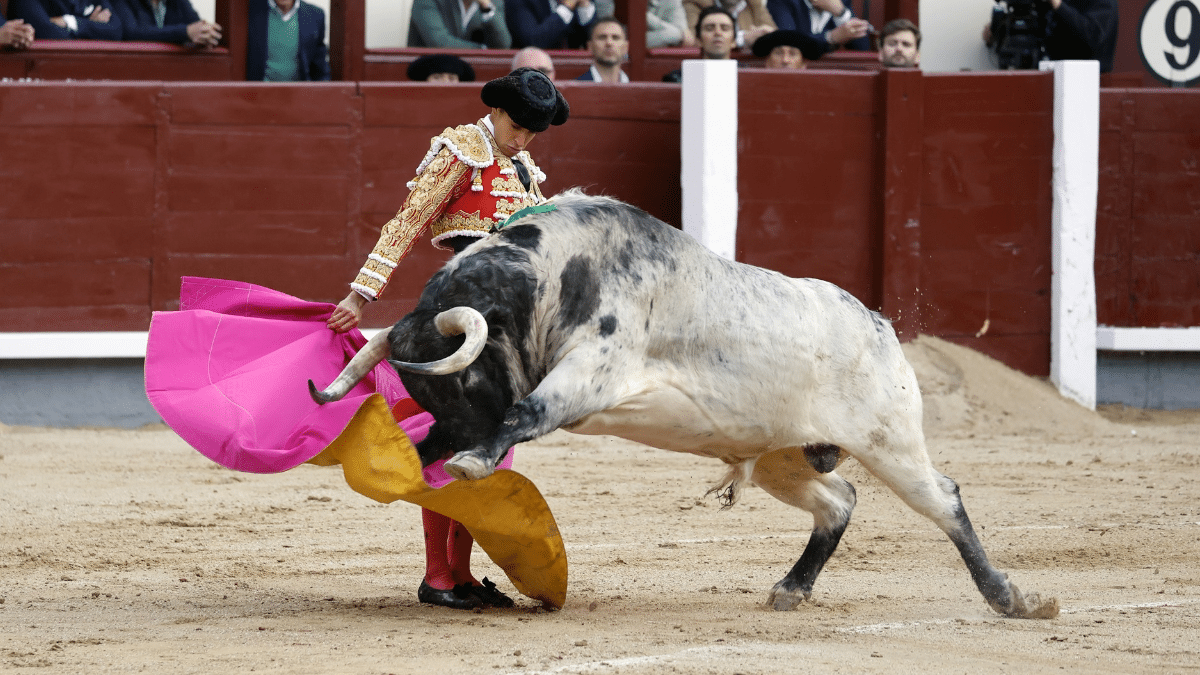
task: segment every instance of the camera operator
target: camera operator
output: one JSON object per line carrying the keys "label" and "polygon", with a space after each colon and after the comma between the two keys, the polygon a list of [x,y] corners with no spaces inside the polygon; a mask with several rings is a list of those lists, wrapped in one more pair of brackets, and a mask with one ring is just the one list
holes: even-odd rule
{"label": "camera operator", "polygon": [[[1029,37],[1040,43],[1042,53],[1047,60],[1098,60],[1101,73],[1111,72],[1116,44],[1118,21],[1118,0],[1034,0],[1031,11],[1036,13],[1038,34]],[[992,43],[1013,36],[993,35],[994,22],[984,27],[983,38],[986,44],[999,52],[1005,45]],[[1037,68],[1038,56],[1026,67]],[[1009,12],[1009,26],[1013,25],[1011,18],[1014,14]],[[1003,13],[998,11],[996,16],[1003,17]],[[1010,6],[1019,4],[1009,0]],[[1002,62],[1001,67],[1009,67]]]}

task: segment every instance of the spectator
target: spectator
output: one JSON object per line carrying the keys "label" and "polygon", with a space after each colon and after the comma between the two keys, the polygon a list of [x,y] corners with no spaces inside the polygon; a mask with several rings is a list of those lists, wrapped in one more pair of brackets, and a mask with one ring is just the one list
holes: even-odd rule
{"label": "spectator", "polygon": [[109,0],[10,0],[8,10],[13,19],[22,19],[26,25],[32,27],[38,39],[72,40],[81,39],[118,41],[122,39],[122,28],[119,17],[114,15]]}
{"label": "spectator", "polygon": [[626,27],[615,18],[609,17],[598,20],[593,24],[588,43],[588,48],[593,58],[593,63],[587,71],[576,80],[610,83],[629,83],[628,75],[620,68],[628,56],[628,43]]}
{"label": "spectator", "polygon": [[447,54],[432,54],[422,56],[410,63],[407,69],[407,75],[410,80],[432,82],[471,82],[475,80],[475,73],[471,65],[461,58]]}
{"label": "spectator", "polygon": [[703,10],[716,4],[727,11],[734,19],[736,30],[734,47],[749,50],[756,40],[777,28],[776,24],[767,8],[766,0],[682,0],[689,24],[694,30],[697,26]]}
{"label": "spectator", "polygon": [[407,43],[409,47],[429,47],[463,49],[509,49],[513,42],[506,22],[504,0],[415,0],[412,5],[412,11]]}
{"label": "spectator", "polygon": [[771,32],[755,41],[752,48],[753,54],[758,57],[765,58],[764,67],[774,69],[806,69],[807,61],[818,60],[825,52],[824,44],[802,31],[780,30]]}
{"label": "spectator", "polygon": [[213,47],[219,44],[222,28],[218,25],[201,19],[189,0],[113,0],[113,8],[120,19],[125,40],[174,43]]}
{"label": "spectator", "polygon": [[919,29],[914,23],[907,19],[895,19],[885,24],[880,35],[879,60],[887,67],[920,67],[920,52],[921,34]]}
{"label": "spectator", "polygon": [[841,0],[766,0],[769,11],[779,29],[799,30],[823,42],[826,52],[842,47],[855,50],[870,51],[871,45],[868,36],[870,24],[864,20],[853,17],[850,7]]}
{"label": "spectator", "polygon": [[647,19],[647,47],[652,48],[677,46],[694,47],[698,44],[689,25],[681,0],[648,0]]}
{"label": "spectator", "polygon": [[590,27],[596,18],[596,7],[591,0],[511,0],[507,11],[507,23],[515,47],[533,46],[545,49],[579,48],[585,45]]}
{"label": "spectator", "polygon": [[[695,29],[695,33],[699,43],[701,59],[730,59],[735,41],[735,23],[733,15],[722,6],[710,5],[700,11]],[[681,83],[682,79],[682,69],[675,69],[662,77],[663,82]]]}
{"label": "spectator", "polygon": [[[1043,41],[1043,56],[1049,60],[1098,60],[1101,73],[1112,72],[1118,29],[1118,0],[1047,0],[1034,5],[1040,19],[1039,25],[1044,26]],[[992,47],[991,24],[985,25],[983,35],[985,43]],[[1196,19],[1193,13],[1192,18],[1191,35],[1197,35],[1200,30],[1195,24]],[[1034,58],[1032,67],[1037,68],[1036,63],[1041,58]]]}
{"label": "spectator", "polygon": [[517,52],[512,59],[510,70],[526,67],[532,68],[546,75],[551,81],[555,81],[555,67],[549,54],[542,49],[535,47],[525,47]]}
{"label": "spectator", "polygon": [[34,28],[30,24],[26,24],[22,19],[5,20],[4,15],[0,11],[0,46],[15,49],[23,49],[29,47],[35,36]]}
{"label": "spectator", "polygon": [[331,79],[327,45],[325,41],[325,18],[323,10],[302,0],[250,0],[249,4],[246,79],[252,81],[284,82],[291,81],[326,81]]}

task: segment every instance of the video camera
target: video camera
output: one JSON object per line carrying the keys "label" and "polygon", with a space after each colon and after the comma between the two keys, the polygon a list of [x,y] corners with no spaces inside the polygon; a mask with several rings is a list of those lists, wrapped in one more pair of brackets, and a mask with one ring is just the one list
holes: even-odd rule
{"label": "video camera", "polygon": [[1036,69],[1045,54],[1046,23],[1050,9],[1048,0],[996,0],[990,25],[991,39],[990,45],[997,56],[999,69]]}

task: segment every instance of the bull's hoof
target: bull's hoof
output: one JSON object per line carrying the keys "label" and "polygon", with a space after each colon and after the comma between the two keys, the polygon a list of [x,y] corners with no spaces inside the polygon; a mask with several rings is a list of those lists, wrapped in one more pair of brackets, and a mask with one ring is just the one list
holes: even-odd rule
{"label": "bull's hoof", "polygon": [[792,611],[803,602],[811,598],[811,591],[806,591],[801,588],[789,588],[784,581],[779,581],[771,590],[767,600],[767,605],[776,611]]}
{"label": "bull's hoof", "polygon": [[1043,600],[1038,593],[1024,594],[1015,585],[1010,583],[1012,598],[1011,606],[1007,608],[993,607],[998,612],[1013,618],[1036,619],[1053,619],[1059,616],[1060,610],[1058,598],[1048,598]]}
{"label": "bull's hoof", "polygon": [[492,474],[495,468],[476,455],[466,452],[460,452],[445,463],[444,467],[447,473],[459,480],[480,480]]}

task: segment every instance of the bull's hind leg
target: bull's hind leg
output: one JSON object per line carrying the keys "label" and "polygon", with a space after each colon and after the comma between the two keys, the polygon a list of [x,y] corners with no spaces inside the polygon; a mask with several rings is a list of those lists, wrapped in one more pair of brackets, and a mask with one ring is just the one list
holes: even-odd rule
{"label": "bull's hind leg", "polygon": [[801,556],[784,578],[775,584],[768,597],[768,604],[776,610],[786,611],[794,609],[801,602],[810,598],[813,586],[819,574],[836,549],[849,522],[856,500],[855,490],[851,484],[833,472],[817,473],[802,449],[792,448],[769,453],[758,460],[752,478],[754,483],[779,500],[810,512],[814,520],[813,530]]}
{"label": "bull's hind leg", "polygon": [[933,470],[922,442],[916,441],[909,444],[884,447],[878,431],[868,451],[861,453],[851,452],[869,471],[881,480],[914,510],[932,520],[942,529],[956,546],[969,571],[976,586],[990,606],[996,611],[1007,616],[1023,618],[1052,618],[1058,615],[1058,602],[1053,597],[1044,601],[1036,594],[1023,594],[1005,575],[992,566],[963,506],[958,485],[951,479]]}

